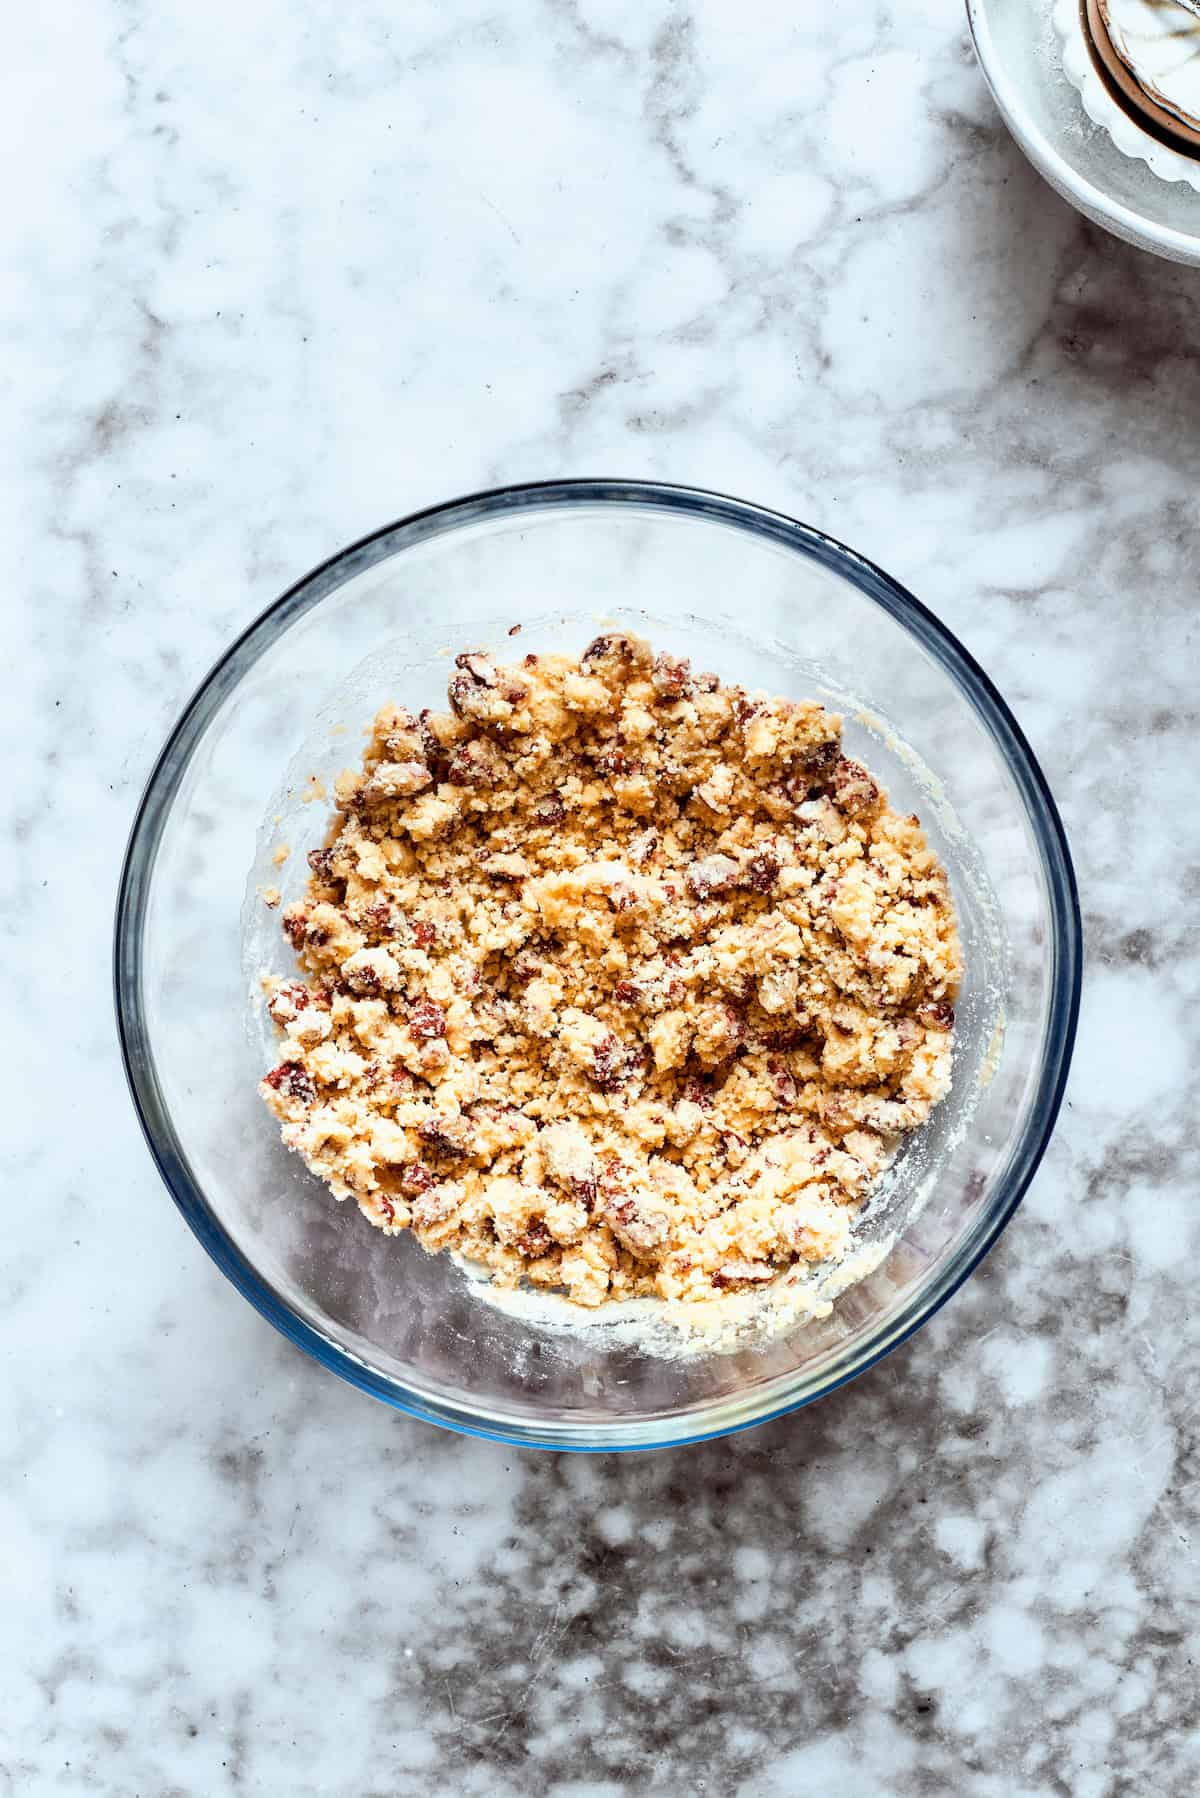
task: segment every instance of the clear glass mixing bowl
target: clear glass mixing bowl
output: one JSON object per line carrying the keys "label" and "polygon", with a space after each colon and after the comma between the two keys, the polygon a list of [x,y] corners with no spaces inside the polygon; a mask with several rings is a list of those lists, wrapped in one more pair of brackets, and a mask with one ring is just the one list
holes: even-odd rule
{"label": "clear glass mixing bowl", "polygon": [[[1071,862],[1056,809],[1024,737],[990,681],[932,614],[870,563],[812,529],[764,509],[714,494],[650,483],[591,480],[511,488],[456,501],[390,526],[333,558],[282,596],[225,654],[191,701],[156,763],[134,825],[117,906],[114,978],[120,1035],[135,1104],[163,1178],[196,1236],[239,1290],[291,1340],[355,1385],[428,1420],[521,1443],[592,1449],[645,1447],[717,1436],[806,1404],[870,1366],[925,1321],[972,1271],[1016,1209],[1055,1123],[1073,1041],[1080,975],[1080,921]],[[602,1321],[571,1328],[498,1309],[451,1260],[371,1229],[353,1206],[339,1205],[283,1146],[255,1088],[271,1054],[256,987],[262,965],[288,966],[277,918],[258,890],[278,883],[285,902],[303,889],[306,850],[322,841],[328,810],[313,788],[359,758],[359,731],[382,701],[443,705],[449,653],[466,646],[580,652],[604,621],[617,621],[745,686],[825,698],[845,715],[847,744],[883,778],[897,807],[919,812],[955,886],[967,962],[952,1093],[897,1168],[888,1201],[866,1211],[863,1240],[896,1238],[878,1269],[838,1298],[829,1317],[723,1351],[664,1356]]]}

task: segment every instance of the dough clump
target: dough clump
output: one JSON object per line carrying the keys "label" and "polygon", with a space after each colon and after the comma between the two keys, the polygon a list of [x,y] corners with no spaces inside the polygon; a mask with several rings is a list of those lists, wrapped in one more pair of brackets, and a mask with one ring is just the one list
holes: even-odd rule
{"label": "dough clump", "polygon": [[843,753],[840,720],[820,706],[726,686],[628,633],[600,636],[579,659],[537,654],[505,666],[483,650],[457,656],[446,711],[414,714],[389,704],[375,717],[361,769],[340,776],[327,846],[311,855],[307,895],[282,913],[301,974],[263,984],[283,1045],[260,1089],[288,1143],[339,1198],[352,1197],[373,1224],[485,1264],[501,1286],[528,1281],[587,1306],[646,1294],[686,1303],[754,1290],[800,1262],[831,1262],[846,1251],[855,1214],[904,1135],[919,1126],[948,1088],[961,954],[949,882],[915,818],[898,816],[869,770]]}

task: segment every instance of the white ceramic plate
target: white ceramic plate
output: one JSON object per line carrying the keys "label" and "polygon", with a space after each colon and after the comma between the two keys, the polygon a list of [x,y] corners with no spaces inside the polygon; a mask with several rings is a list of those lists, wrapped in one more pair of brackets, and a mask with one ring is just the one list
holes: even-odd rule
{"label": "white ceramic plate", "polygon": [[1085,215],[1127,241],[1176,261],[1200,266],[1200,195],[1185,181],[1163,179],[1143,161],[1119,149],[1106,129],[1089,117],[1080,94],[1064,70],[1061,45],[1053,24],[1051,0],[967,0],[968,19],[983,71],[1009,129],[1034,166],[1059,193]]}

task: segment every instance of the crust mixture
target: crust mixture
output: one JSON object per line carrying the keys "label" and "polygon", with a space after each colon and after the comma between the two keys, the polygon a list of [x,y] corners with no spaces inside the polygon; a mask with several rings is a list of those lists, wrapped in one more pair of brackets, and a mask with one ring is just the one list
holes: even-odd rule
{"label": "crust mixture", "polygon": [[282,915],[304,979],[266,982],[270,1013],[283,1032],[281,1060],[260,1086],[286,1141],[329,1186],[389,1233],[411,1228],[428,1251],[455,1249],[489,1267],[502,1285],[527,1279],[585,1305],[650,1293],[685,1302],[753,1288],[794,1264],[839,1256],[856,1210],[903,1134],[921,1124],[948,1086],[960,951],[948,881],[914,817],[897,816],[867,769],[841,752],[840,720],[820,707],[727,687],[628,634],[599,637],[580,659],[531,655],[508,667],[481,651],[458,656],[446,713],[412,714],[389,704],[376,716],[361,771],[340,776],[328,846],[312,854],[308,895]]}

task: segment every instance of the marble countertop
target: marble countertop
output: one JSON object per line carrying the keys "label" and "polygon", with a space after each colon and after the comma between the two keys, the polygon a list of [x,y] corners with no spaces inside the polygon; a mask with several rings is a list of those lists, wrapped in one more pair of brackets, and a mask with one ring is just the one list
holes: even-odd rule
{"label": "marble countertop", "polygon": [[[0,495],[9,572],[4,966],[19,1033],[11,1058],[0,1334],[0,1795],[574,1798],[681,1792],[750,1798],[1191,1794],[1200,1781],[1195,1707],[1198,1145],[1188,1075],[1200,1045],[1197,623],[1200,274],[1155,262],[1083,224],[1027,168],[996,118],[954,0],[840,7],[617,0],[262,0],[98,0],[9,18],[0,112],[9,160]],[[1060,798],[1079,868],[1090,955],[1079,1046],[1062,1123],[1024,1208],[982,1270],[931,1326],[865,1378],[809,1411],[726,1442],[641,1457],[567,1458],[460,1439],[390,1413],[313,1366],[261,1321],[212,1267],[161,1189],[132,1116],[116,1052],[107,974],[112,898],[132,810],[164,732],[220,648],[285,585],[328,552],[393,516],[480,485],[567,473],[655,474],[776,504],[868,552],[930,603],[998,680]]]}

